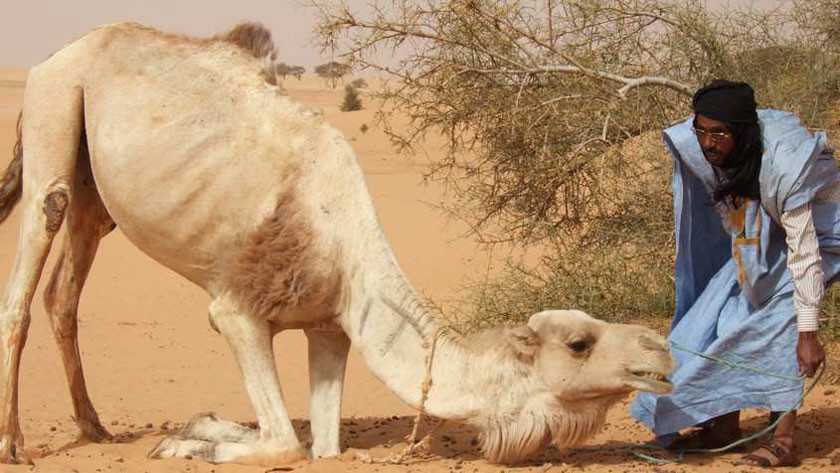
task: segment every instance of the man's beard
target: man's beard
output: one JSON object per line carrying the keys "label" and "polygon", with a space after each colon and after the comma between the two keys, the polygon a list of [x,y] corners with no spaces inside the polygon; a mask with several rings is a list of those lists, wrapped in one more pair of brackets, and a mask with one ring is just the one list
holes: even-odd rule
{"label": "man's beard", "polygon": [[720,153],[712,150],[703,150],[704,155],[706,159],[712,166],[719,167],[726,167],[726,160],[721,157]]}

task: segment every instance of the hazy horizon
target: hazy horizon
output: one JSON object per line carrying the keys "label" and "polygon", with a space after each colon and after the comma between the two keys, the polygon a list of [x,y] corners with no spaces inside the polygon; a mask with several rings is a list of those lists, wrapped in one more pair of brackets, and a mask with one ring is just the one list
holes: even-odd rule
{"label": "hazy horizon", "polygon": [[[272,32],[279,54],[279,61],[304,66],[307,70],[330,59],[329,53],[322,55],[313,42],[312,28],[315,22],[314,10],[304,6],[301,0],[242,0],[235,2],[208,2],[201,0],[80,0],[72,2],[57,0],[34,0],[8,5],[0,21],[0,68],[28,68],[42,61],[52,53],[96,26],[123,21],[134,21],[169,32],[198,36],[210,36],[229,29],[240,21],[256,21],[265,24]],[[729,4],[762,8],[787,3],[783,0],[706,0],[707,5],[718,6]],[[351,7],[360,8],[367,4],[367,0],[348,0]]]}
{"label": "hazy horizon", "polygon": [[[329,59],[329,54],[322,56],[313,42],[312,30],[315,20],[314,11],[297,1],[243,0],[232,2],[207,2],[200,0],[124,0],[120,1],[98,0],[83,0],[71,2],[56,0],[35,0],[7,6],[7,11],[12,10],[0,19],[0,67],[15,68],[27,68],[39,63],[51,54],[96,26],[124,21],[138,22],[168,32],[203,37],[220,33],[243,21],[260,22],[271,30],[281,61],[291,64],[302,65],[308,69]],[[350,0],[351,5],[364,4],[364,0]]]}

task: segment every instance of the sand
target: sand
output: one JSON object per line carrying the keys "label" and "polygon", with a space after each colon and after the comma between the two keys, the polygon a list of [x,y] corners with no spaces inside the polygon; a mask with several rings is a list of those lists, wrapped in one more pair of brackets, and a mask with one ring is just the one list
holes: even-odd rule
{"label": "sand", "polygon": [[[208,327],[206,311],[208,298],[202,291],[138,251],[117,231],[104,239],[83,296],[80,311],[80,343],[90,394],[106,426],[121,439],[117,444],[77,444],[71,405],[59,356],[38,293],[33,308],[29,339],[23,357],[20,385],[21,422],[28,452],[35,457],[35,466],[0,466],[1,472],[264,472],[267,468],[208,464],[192,460],[148,460],[145,455],[164,435],[200,411],[214,411],[221,417],[246,422],[255,419],[226,343]],[[386,465],[364,462],[363,457],[383,458],[402,449],[414,414],[369,373],[361,359],[353,352],[349,362],[344,396],[342,434],[347,450],[340,458],[300,464],[271,471],[354,472],[427,471],[431,472],[570,471],[615,472],[634,471],[751,471],[731,464],[739,455],[689,457],[677,464],[656,466],[632,456],[632,446],[649,438],[649,434],[627,416],[626,401],[612,410],[605,430],[581,448],[562,452],[551,448],[532,463],[515,468],[490,465],[476,454],[475,433],[454,423],[446,423],[433,433],[427,455],[403,465]],[[292,97],[323,108],[327,119],[346,134],[359,156],[384,229],[406,274],[418,290],[440,302],[456,297],[463,284],[501,259],[497,253],[491,258],[468,239],[462,237],[467,227],[449,220],[435,207],[444,196],[437,184],[423,184],[424,158],[409,160],[398,157],[374,123],[372,110],[340,113],[341,90],[332,90],[313,77],[287,80],[286,86]],[[803,412],[800,435],[804,465],[811,471],[840,471],[840,396],[832,386],[818,387]],[[287,405],[303,440],[307,440],[308,385],[305,341],[301,333],[287,331],[276,338],[277,360]],[[0,164],[10,160],[16,117],[21,104],[25,71],[0,71]],[[15,254],[19,217],[17,210],[0,229],[0,266],[4,282]],[[440,153],[440,143],[431,140],[425,150],[432,158]],[[744,425],[756,429],[764,420],[753,413]],[[372,128],[364,134],[359,130],[363,123]],[[424,431],[437,423],[424,423]]]}

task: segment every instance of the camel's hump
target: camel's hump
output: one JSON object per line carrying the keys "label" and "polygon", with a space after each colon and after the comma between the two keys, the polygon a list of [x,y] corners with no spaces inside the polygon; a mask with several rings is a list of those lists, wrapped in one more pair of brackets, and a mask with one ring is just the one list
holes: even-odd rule
{"label": "camel's hump", "polygon": [[273,61],[276,57],[276,52],[270,31],[263,24],[251,22],[245,22],[237,25],[226,33],[216,36],[216,39],[223,40],[234,44],[257,58],[269,57]]}

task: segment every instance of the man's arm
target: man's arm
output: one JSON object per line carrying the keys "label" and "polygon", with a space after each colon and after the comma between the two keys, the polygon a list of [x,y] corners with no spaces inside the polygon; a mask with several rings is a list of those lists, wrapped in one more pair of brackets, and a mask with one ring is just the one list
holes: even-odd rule
{"label": "man's arm", "polygon": [[781,214],[781,220],[785,230],[788,249],[788,257],[787,264],[794,281],[794,303],[799,334],[797,349],[797,356],[801,373],[810,377],[814,375],[819,365],[823,363],[825,358],[824,350],[817,337],[819,309],[825,288],[818,241],[812,218],[811,205],[807,204]]}

